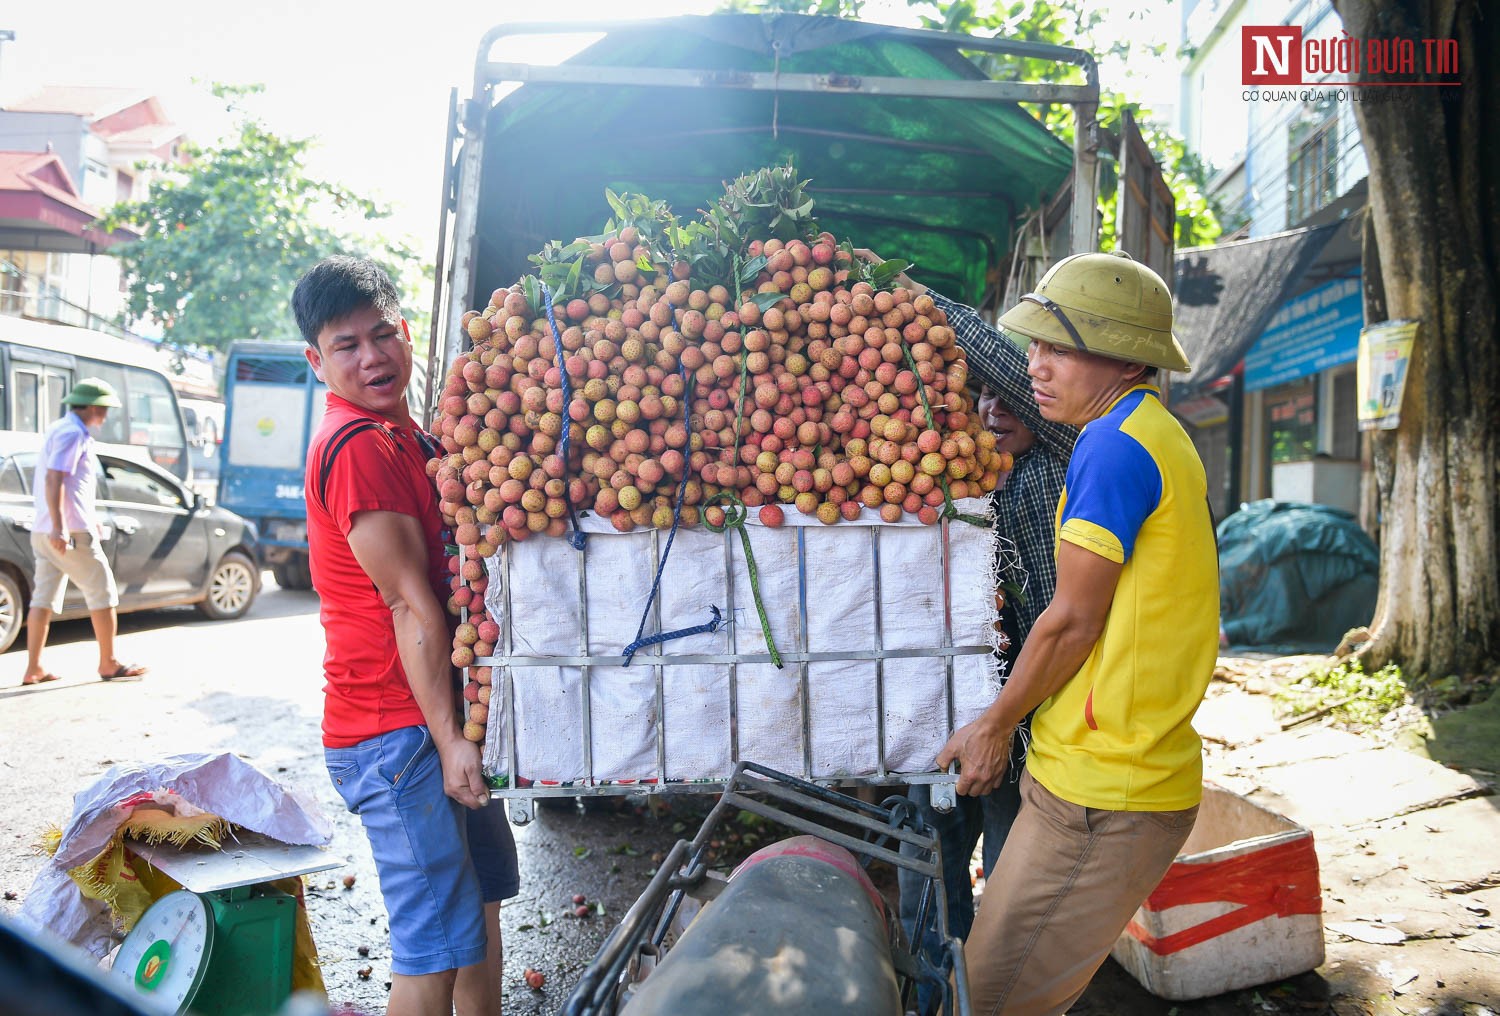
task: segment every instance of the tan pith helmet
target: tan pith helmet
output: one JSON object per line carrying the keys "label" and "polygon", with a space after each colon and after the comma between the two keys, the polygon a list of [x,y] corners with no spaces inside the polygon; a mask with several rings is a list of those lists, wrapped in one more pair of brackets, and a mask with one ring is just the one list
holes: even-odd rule
{"label": "tan pith helmet", "polygon": [[1044,274],[1033,293],[1028,293],[999,319],[1000,327],[1048,344],[1081,349],[1106,357],[1178,371],[1188,371],[1191,367],[1181,346],[1172,332],[1172,302],[1169,288],[1156,273],[1119,250],[1111,253],[1083,253],[1062,259]]}

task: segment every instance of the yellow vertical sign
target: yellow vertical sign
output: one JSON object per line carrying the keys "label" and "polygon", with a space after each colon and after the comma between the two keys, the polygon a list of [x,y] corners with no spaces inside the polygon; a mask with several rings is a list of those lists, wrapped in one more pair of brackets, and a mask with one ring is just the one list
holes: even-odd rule
{"label": "yellow vertical sign", "polygon": [[1401,406],[1413,348],[1419,327],[1419,321],[1402,319],[1384,322],[1364,328],[1360,333],[1356,370],[1356,384],[1359,395],[1357,417],[1359,430],[1390,430],[1399,427]]}

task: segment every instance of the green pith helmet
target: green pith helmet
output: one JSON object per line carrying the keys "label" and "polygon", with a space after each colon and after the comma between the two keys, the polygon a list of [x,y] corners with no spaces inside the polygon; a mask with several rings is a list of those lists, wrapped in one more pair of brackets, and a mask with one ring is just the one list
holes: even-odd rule
{"label": "green pith helmet", "polygon": [[1076,348],[1110,358],[1184,372],[1191,369],[1183,349],[1172,333],[1172,303],[1169,288],[1155,272],[1130,258],[1128,254],[1118,251],[1111,253],[1083,253],[1064,258],[1045,273],[1035,289],[999,318],[1000,327],[1048,344]]}
{"label": "green pith helmet", "polygon": [[107,382],[98,378],[83,378],[78,381],[68,395],[62,400],[65,405],[76,407],[98,406],[109,407],[120,407],[121,403],[113,387]]}

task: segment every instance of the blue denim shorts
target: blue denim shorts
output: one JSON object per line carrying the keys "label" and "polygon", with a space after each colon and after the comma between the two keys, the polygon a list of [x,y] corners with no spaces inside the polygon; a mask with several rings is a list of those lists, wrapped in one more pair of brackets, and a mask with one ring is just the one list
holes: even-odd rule
{"label": "blue denim shorts", "polygon": [[328,773],[350,812],[361,817],[370,843],[388,916],[394,973],[412,976],[452,970],[483,961],[488,940],[483,918],[483,905],[515,896],[519,888],[516,849],[503,808],[496,804],[476,811],[465,808],[445,795],[439,756],[426,726],[397,729],[348,748],[324,748]]}

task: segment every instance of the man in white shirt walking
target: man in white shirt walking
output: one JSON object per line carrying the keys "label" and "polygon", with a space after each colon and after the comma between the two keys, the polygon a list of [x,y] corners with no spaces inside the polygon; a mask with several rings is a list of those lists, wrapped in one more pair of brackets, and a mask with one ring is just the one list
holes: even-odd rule
{"label": "man in white shirt walking", "polygon": [[98,464],[93,451],[94,435],[112,408],[122,405],[112,386],[97,378],[81,379],[62,402],[71,409],[47,431],[33,480],[35,518],[31,540],[36,563],[27,629],[28,662],[22,685],[33,685],[58,679],[42,667],[40,660],[53,614],[62,609],[69,579],[78,585],[85,598],[99,650],[99,677],[104,680],[141,677],[147,668],[123,663],[114,656],[118,595],[114,577],[100,544],[103,533],[95,510]]}

